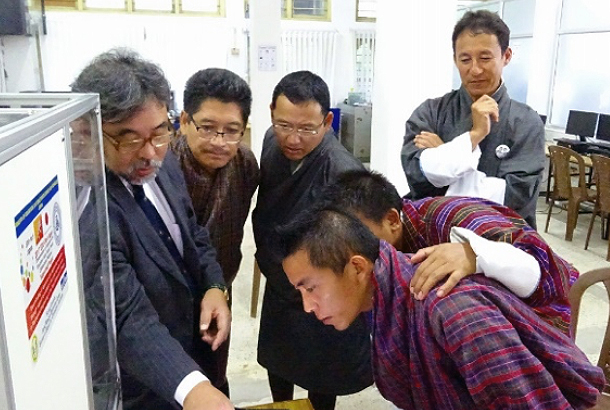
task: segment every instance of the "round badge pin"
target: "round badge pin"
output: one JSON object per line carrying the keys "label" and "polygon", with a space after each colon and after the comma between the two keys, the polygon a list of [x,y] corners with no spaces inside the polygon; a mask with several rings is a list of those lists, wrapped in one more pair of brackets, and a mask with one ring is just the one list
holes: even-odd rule
{"label": "round badge pin", "polygon": [[501,144],[495,149],[495,153],[498,158],[501,159],[505,158],[508,154],[510,152],[510,148],[506,145],[505,144]]}

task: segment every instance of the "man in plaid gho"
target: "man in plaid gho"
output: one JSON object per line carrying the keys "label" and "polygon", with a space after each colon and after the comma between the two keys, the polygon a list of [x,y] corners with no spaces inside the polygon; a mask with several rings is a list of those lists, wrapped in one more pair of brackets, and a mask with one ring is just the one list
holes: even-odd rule
{"label": "man in plaid gho", "polygon": [[454,409],[584,409],[593,407],[604,384],[604,377],[601,369],[591,364],[569,337],[543,320],[520,299],[497,282],[481,275],[474,275],[463,279],[443,298],[432,292],[421,301],[414,298],[408,287],[416,268],[407,254],[400,253],[387,243],[378,239],[357,218],[330,207],[303,213],[280,231],[283,248],[283,266],[289,280],[301,292],[305,311],[314,313],[319,320],[340,330],[345,329],[361,314],[366,312],[371,332],[371,354],[374,380],[381,394],[400,408],[421,410]]}

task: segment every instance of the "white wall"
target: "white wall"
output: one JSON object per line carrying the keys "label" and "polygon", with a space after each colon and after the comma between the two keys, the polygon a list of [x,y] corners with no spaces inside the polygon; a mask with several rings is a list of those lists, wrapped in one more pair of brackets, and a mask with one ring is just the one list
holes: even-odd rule
{"label": "white wall", "polygon": [[[183,84],[195,71],[212,66],[225,67],[243,76],[256,88],[253,118],[262,123],[252,134],[255,148],[261,130],[270,124],[264,107],[269,104],[273,84],[283,73],[266,80],[269,84],[255,83],[247,76],[250,56],[246,40],[248,30],[252,30],[253,21],[244,18],[243,0],[226,0],[226,18],[178,15],[47,11],[48,34],[42,37],[40,51],[43,75],[39,71],[36,42],[34,37],[1,37],[6,77],[6,92],[32,90],[67,90],[77,74],[92,57],[114,46],[131,46],[163,67],[176,93],[178,108],[181,108]],[[276,34],[265,34],[268,43],[283,30],[307,29],[314,30],[336,30],[338,34],[335,75],[332,81],[331,98],[334,105],[346,98],[348,92],[354,85],[354,55],[352,30],[377,28],[376,93],[373,123],[372,162],[374,167],[392,177],[400,172],[399,159],[395,151],[399,150],[403,123],[414,107],[413,103],[449,90],[443,72],[453,66],[449,51],[446,59],[433,62],[421,56],[445,53],[450,43],[450,31],[457,15],[429,13],[430,7],[455,8],[455,0],[443,3],[379,1],[379,24],[355,22],[356,0],[336,0],[331,2],[332,22],[293,21],[289,20],[273,21],[268,29]],[[556,71],[558,19],[561,0],[537,0],[530,64],[524,63],[528,77],[527,102],[541,113],[549,114],[552,104],[551,93],[556,92],[553,80]],[[260,15],[258,24],[267,24],[268,14]],[[402,187],[406,184],[397,178],[393,182]],[[252,2],[251,7],[257,7],[258,3]]]}
{"label": "white wall", "polygon": [[408,185],[400,161],[400,150],[403,140],[405,122],[415,108],[426,99],[442,95],[450,90],[452,67],[451,33],[454,24],[457,5],[455,0],[428,0],[415,2],[407,1],[398,3],[378,2],[378,8],[375,65],[375,82],[373,86],[373,106],[371,156],[371,168],[384,174],[397,188],[401,195],[408,193]]}
{"label": "white wall", "polygon": [[[149,59],[160,64],[167,76],[175,93],[177,108],[181,108],[184,85],[189,77],[198,70],[210,67],[220,67],[230,69],[249,81],[253,90],[254,101],[251,119],[253,152],[259,156],[263,134],[270,124],[269,105],[273,88],[284,72],[266,73],[257,71],[255,51],[258,44],[276,44],[281,54],[281,31],[302,29],[317,30],[336,30],[338,34],[335,74],[333,79],[326,79],[331,85],[331,103],[335,105],[345,99],[349,90],[355,86],[352,30],[359,28],[373,28],[373,23],[355,22],[356,0],[332,1],[332,22],[322,22],[279,20],[280,0],[251,1],[251,19],[244,19],[244,0],[226,0],[226,18],[180,15],[146,14],[131,14],[112,12],[47,11],[47,35],[42,37],[40,47],[43,76],[39,73],[36,43],[33,37],[3,37],[7,78],[5,91],[16,92],[28,90],[68,91],[71,83],[86,64],[95,56],[113,47],[123,46],[133,48]],[[247,46],[248,31],[251,35],[251,51]]]}
{"label": "white wall", "polygon": [[560,2],[553,0],[537,0],[534,27],[531,55],[536,57],[536,64],[530,64],[529,83],[533,85],[528,87],[527,102],[533,109],[542,114],[549,114],[549,109],[550,101],[549,97],[551,92],[554,66],[555,52],[555,39],[559,24]]}
{"label": "white wall", "polygon": [[[248,57],[245,31],[250,28],[251,21],[244,18],[244,0],[226,0],[226,18],[180,15],[146,14],[132,14],[109,12],[47,11],[47,35],[42,37],[41,50],[45,90],[69,90],[69,85],[84,66],[96,55],[112,47],[125,46],[134,48],[146,57],[160,64],[166,73],[181,105],[183,86],[189,76],[198,70],[214,66],[227,68],[247,78]],[[340,34],[335,81],[335,86],[331,91],[334,103],[342,101],[353,84],[351,40],[350,30],[359,27],[375,27],[372,23],[355,22],[355,0],[332,1],[332,22],[281,21],[281,28],[286,30],[302,28],[326,30],[336,29]],[[42,89],[37,68],[38,64],[34,39],[30,37],[8,37],[3,37],[7,70],[7,92]],[[233,55],[231,49],[237,49],[239,54]]]}
{"label": "white wall", "polygon": [[41,79],[37,54],[36,40],[34,37],[16,36],[3,36],[1,44],[4,60],[4,70],[6,88],[6,92],[29,91],[38,91],[42,90]]}
{"label": "white wall", "polygon": [[[282,56],[280,19],[281,21],[280,0],[259,0],[250,3],[252,23],[251,30],[251,50],[250,59],[251,85],[253,96],[253,102],[251,118],[251,147],[256,156],[260,158],[263,137],[271,122],[269,105],[271,101],[273,89],[282,76],[280,71]],[[258,63],[258,46],[276,46],[276,70],[271,71],[259,70]]]}
{"label": "white wall", "polygon": [[[238,74],[245,76],[245,64],[240,64],[242,55],[236,56],[231,55],[231,49],[237,44],[238,48],[243,49],[244,45],[240,42],[242,28],[225,19],[188,16],[130,15],[123,13],[101,13],[49,12],[47,19],[48,35],[42,39],[42,52],[46,89],[51,91],[68,90],[70,84],[86,64],[96,55],[113,47],[125,46],[133,48],[149,59],[159,64],[163,68],[181,106],[183,88],[187,79],[198,70],[209,67],[226,67],[230,65]],[[108,24],[112,19],[112,29]]]}

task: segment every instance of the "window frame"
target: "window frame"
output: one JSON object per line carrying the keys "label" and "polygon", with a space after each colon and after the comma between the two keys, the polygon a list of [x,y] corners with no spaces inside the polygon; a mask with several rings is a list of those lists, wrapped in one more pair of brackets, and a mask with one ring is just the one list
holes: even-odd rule
{"label": "window frame", "polygon": [[124,0],[124,8],[103,8],[87,7],[86,0],[45,0],[45,8],[48,10],[59,10],[64,11],[68,10],[92,12],[119,12],[143,14],[161,14],[166,15],[171,14],[194,15],[198,15],[218,17],[226,17],[226,0],[217,0],[217,13],[193,11],[184,11],[182,8],[182,0],[172,0],[172,10],[134,10],[134,3],[137,0]]}
{"label": "window frame", "polygon": [[[332,21],[331,4],[331,0],[324,0],[326,8],[326,13],[322,16],[294,15],[294,0],[284,0],[284,6],[280,5],[281,10],[280,11],[282,20],[305,21],[319,21],[328,22]],[[246,19],[249,19],[250,0],[244,0],[244,15]]]}
{"label": "window frame", "polygon": [[[376,22],[376,18],[370,17],[361,17],[359,13],[360,13],[360,1],[362,0],[356,0],[356,12],[355,21],[358,22]],[[377,4],[377,0],[365,0],[372,3]]]}
{"label": "window frame", "polygon": [[281,11],[282,15],[282,19],[290,20],[303,21],[331,21],[331,0],[321,0],[324,4],[325,10],[325,14],[320,16],[314,15],[294,15],[294,4],[295,0],[284,0],[284,7]]}
{"label": "window frame", "polygon": [[[555,114],[556,105],[561,96],[556,95],[558,79],[561,78],[563,68],[559,64],[561,57],[561,52],[562,40],[568,40],[571,36],[576,35],[610,34],[610,23],[599,26],[595,25],[587,27],[565,27],[563,24],[563,17],[566,10],[565,4],[567,0],[562,0],[560,6],[559,23],[555,33],[553,57],[553,73],[547,101],[547,125],[556,130],[562,133],[565,128],[565,124],[562,119],[558,119]],[[598,112],[604,114],[601,108],[585,108],[579,105],[575,105],[572,109]]]}

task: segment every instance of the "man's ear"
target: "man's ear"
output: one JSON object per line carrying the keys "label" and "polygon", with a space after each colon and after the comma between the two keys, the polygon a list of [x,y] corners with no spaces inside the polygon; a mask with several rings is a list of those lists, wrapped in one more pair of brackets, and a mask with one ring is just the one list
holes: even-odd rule
{"label": "man's ear", "polygon": [[332,125],[333,120],[334,116],[334,113],[331,111],[329,111],[326,116],[324,122],[325,125]]}
{"label": "man's ear", "polygon": [[513,53],[511,48],[509,47],[508,46],[504,53],[503,58],[504,56],[504,66],[505,66],[511,61]]}
{"label": "man's ear", "polygon": [[373,262],[361,255],[355,254],[350,257],[348,264],[355,274],[359,281],[362,281],[368,283],[371,273],[373,269]]}
{"label": "man's ear", "polygon": [[183,110],[180,115],[180,126],[182,134],[184,134],[183,130],[187,127],[190,120],[189,116],[187,112]]}
{"label": "man's ear", "polygon": [[332,126],[332,122],[334,117],[334,115],[332,111],[329,111],[326,115],[323,122],[323,126],[324,132],[322,133],[326,134],[329,131]]}
{"label": "man's ear", "polygon": [[397,209],[393,208],[386,213],[385,217],[384,217],[390,226],[393,232],[400,228],[400,226],[402,223],[399,211]]}

